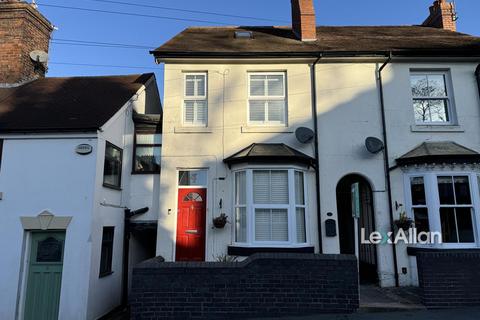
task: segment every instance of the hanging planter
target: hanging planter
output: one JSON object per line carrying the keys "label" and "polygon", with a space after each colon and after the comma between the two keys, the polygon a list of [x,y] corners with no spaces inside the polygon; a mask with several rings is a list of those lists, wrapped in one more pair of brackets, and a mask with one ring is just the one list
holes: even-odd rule
{"label": "hanging planter", "polygon": [[213,223],[214,227],[220,229],[224,228],[227,222],[228,215],[227,217],[226,214],[222,213],[220,216],[213,218]]}
{"label": "hanging planter", "polygon": [[413,224],[413,220],[412,219],[407,217],[406,214],[407,213],[401,213],[399,219],[395,220],[394,223],[396,230],[400,230],[401,229],[406,232],[411,228]]}

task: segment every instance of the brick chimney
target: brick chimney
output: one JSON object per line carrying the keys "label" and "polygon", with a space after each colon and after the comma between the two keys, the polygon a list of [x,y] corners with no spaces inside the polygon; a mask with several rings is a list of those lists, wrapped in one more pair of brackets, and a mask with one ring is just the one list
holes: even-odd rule
{"label": "brick chimney", "polygon": [[454,4],[446,0],[435,0],[433,4],[429,9],[430,13],[429,17],[423,22],[423,26],[439,28],[456,32],[456,20],[457,18]]}
{"label": "brick chimney", "polygon": [[304,41],[314,41],[317,39],[316,28],[316,19],[315,12],[313,4],[313,0],[291,0],[292,14],[292,30],[299,40]]}
{"label": "brick chimney", "polygon": [[34,4],[30,4],[19,0],[0,0],[0,86],[20,84],[38,77],[44,77],[46,70],[46,64],[36,63],[30,57],[29,53],[35,50],[40,50],[48,53],[50,36],[53,29],[52,25],[36,8]]}

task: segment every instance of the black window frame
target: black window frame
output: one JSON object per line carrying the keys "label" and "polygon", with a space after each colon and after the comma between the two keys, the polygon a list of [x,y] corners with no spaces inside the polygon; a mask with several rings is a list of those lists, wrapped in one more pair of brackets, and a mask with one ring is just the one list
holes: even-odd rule
{"label": "black window frame", "polygon": [[0,139],[0,170],[1,172],[2,163],[3,149],[4,139]]}
{"label": "black window frame", "polygon": [[155,126],[135,125],[134,138],[133,154],[132,169],[132,174],[135,175],[158,174],[160,174],[161,170],[161,164],[158,170],[148,171],[140,171],[136,169],[136,159],[137,147],[160,148],[160,153],[162,148],[162,144],[137,144],[137,134],[162,134],[161,130],[157,129],[159,128]]}
{"label": "black window frame", "polygon": [[[123,161],[123,149],[113,144],[108,141],[106,141],[105,151],[104,160],[103,184],[104,187],[117,190],[121,190],[122,181]],[[105,174],[107,155],[107,149],[110,147],[120,152],[120,163],[119,167],[120,169],[119,174],[118,185],[108,184],[110,183],[105,182]]]}
{"label": "black window frame", "polygon": [[[100,259],[99,278],[107,276],[113,273],[112,267],[113,257],[114,239],[115,231],[115,227],[111,226],[104,226],[102,230],[102,234],[101,253]],[[103,251],[107,249],[109,251]]]}

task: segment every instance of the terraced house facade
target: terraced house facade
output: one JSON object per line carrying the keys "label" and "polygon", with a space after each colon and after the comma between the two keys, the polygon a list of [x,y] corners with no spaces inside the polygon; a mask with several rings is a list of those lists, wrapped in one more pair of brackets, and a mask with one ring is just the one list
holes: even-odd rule
{"label": "terraced house facade", "polygon": [[[479,38],[456,32],[454,4],[444,1],[435,1],[425,22],[417,26],[317,27],[312,0],[292,0],[292,27],[193,27],[185,30],[152,52],[157,62],[165,64],[164,139],[162,166],[157,254],[169,261],[215,261],[218,256],[227,255],[245,257],[257,252],[289,252],[339,254],[355,254],[359,260],[361,281],[372,281],[383,286],[418,285],[416,251],[426,249],[473,249],[479,247],[480,215],[478,152],[480,148],[478,73]],[[403,222],[412,220],[419,231],[437,231],[443,235],[443,245],[373,245],[360,243],[361,231],[387,233]],[[213,219],[227,215],[229,223],[222,229],[214,228]]]}

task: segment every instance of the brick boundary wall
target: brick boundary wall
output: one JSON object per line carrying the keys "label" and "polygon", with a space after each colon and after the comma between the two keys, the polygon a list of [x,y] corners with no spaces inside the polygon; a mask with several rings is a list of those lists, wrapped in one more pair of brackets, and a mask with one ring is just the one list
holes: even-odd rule
{"label": "brick boundary wall", "polygon": [[444,308],[474,306],[480,306],[480,250],[435,250],[435,251],[416,252],[419,283],[421,290],[423,304],[429,308]]}
{"label": "brick boundary wall", "polygon": [[293,315],[302,315],[316,313],[354,313],[359,305],[359,295],[357,262],[355,256],[343,255],[325,255],[282,253],[258,253],[241,262],[229,263],[207,262],[163,262],[162,257],[148,260],[136,266],[133,271],[132,286],[130,297],[131,319],[217,319]]}

